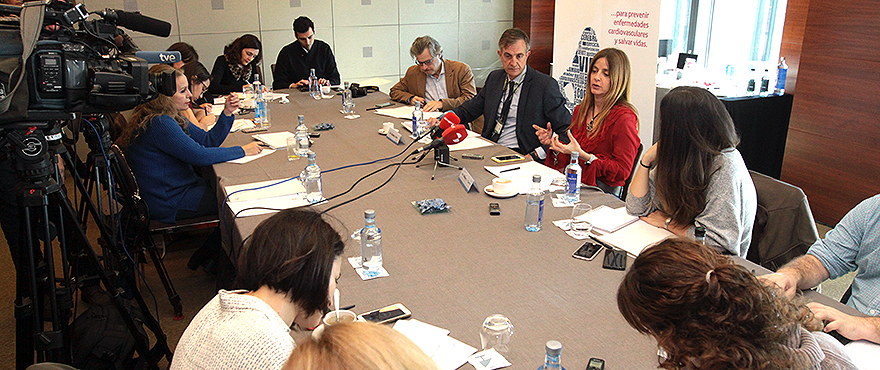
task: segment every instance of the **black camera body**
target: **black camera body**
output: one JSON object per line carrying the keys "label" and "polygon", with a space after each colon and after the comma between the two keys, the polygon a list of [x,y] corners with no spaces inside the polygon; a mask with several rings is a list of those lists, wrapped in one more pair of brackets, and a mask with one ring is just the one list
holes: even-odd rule
{"label": "black camera body", "polygon": [[104,113],[116,112],[131,109],[150,98],[148,76],[148,63],[140,58],[125,55],[109,58],[97,56],[84,44],[50,40],[42,40],[37,43],[34,51],[27,62],[28,82],[31,91],[28,110],[58,110],[67,112]]}

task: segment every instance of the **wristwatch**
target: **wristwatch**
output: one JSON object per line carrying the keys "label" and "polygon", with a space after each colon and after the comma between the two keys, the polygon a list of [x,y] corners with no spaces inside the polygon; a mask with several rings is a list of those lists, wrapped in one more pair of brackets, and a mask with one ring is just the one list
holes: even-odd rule
{"label": "wristwatch", "polygon": [[586,164],[591,164],[597,157],[595,155],[588,153],[590,155],[590,159],[585,161]]}

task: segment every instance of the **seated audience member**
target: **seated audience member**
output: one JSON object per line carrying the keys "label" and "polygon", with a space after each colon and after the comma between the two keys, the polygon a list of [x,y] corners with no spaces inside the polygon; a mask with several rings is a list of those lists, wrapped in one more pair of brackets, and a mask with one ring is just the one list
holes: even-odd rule
{"label": "seated audience member", "polygon": [[666,240],[643,251],[635,260],[620,285],[617,296],[618,307],[623,317],[633,328],[656,339],[658,344],[667,354],[658,366],[667,369],[816,369],[828,370],[857,369],[845,352],[843,346],[830,335],[816,330],[822,326],[805,306],[797,306],[775,294],[774,290],[763,285],[745,268],[736,264],[733,260],[689,239],[676,238]]}
{"label": "seated audience member", "polygon": [[293,29],[297,41],[282,48],[278,55],[273,76],[273,89],[295,88],[303,85],[307,86],[311,68],[315,70],[319,85],[339,85],[341,80],[333,53],[329,45],[323,41],[315,39],[314,24],[310,19],[304,16],[300,16],[293,21]]}
{"label": "seated audience member", "polygon": [[264,77],[260,70],[259,66],[262,56],[260,40],[256,36],[249,34],[245,34],[235,40],[224,48],[224,54],[217,57],[212,70],[212,83],[209,91],[213,96],[226,95],[232,92],[241,92],[244,85],[251,84],[255,79],[255,75],[259,75],[261,83]]}
{"label": "seated audience member", "polygon": [[705,243],[721,252],[746,257],[751,240],[757,205],[757,195],[750,175],[736,147],[739,141],[732,120],[722,103],[707,90],[694,87],[677,87],[662,99],[660,109],[660,126],[659,141],[646,151],[632,180],[626,201],[628,212],[657,227],[664,228],[679,236],[694,237],[695,227],[700,226],[706,230]]}
{"label": "seated audience member", "polygon": [[442,55],[442,47],[439,42],[430,36],[422,36],[415,39],[410,50],[410,54],[417,64],[409,67],[404,77],[390,89],[390,96],[392,100],[412,105],[419,101],[422,105],[422,110],[428,112],[439,111],[447,111],[459,106],[465,101],[475,96],[476,92],[473,73],[468,65],[457,61],[444,59]]}
{"label": "seated audience member", "polygon": [[177,346],[171,366],[171,370],[211,369],[281,369],[290,356],[295,344],[290,334],[290,328],[294,323],[301,328],[314,328],[319,324],[323,313],[332,303],[331,298],[340,274],[344,244],[338,232],[322,218],[321,214],[307,208],[282,210],[259,224],[238,257],[238,273],[236,285],[242,290],[228,291],[222,290],[200,310],[183,334]]}
{"label": "seated audience member", "polygon": [[183,68],[184,65],[193,62],[198,62],[199,58],[198,54],[194,48],[190,44],[183,42],[177,42],[168,47],[167,51],[176,51],[180,52],[181,56],[181,61],[176,62],[172,64],[173,67],[179,69]]}
{"label": "seated audience member", "polygon": [[[187,79],[181,71],[165,64],[158,64],[150,68],[150,79],[158,85],[160,93],[157,98],[137,106],[117,142],[126,151],[128,163],[138,182],[141,196],[148,206],[150,218],[167,223],[200,216],[218,215],[218,205],[216,192],[207,181],[196,174],[194,166],[206,166],[259,153],[261,149],[257,142],[235,147],[220,147],[228,134],[234,120],[233,113],[238,108],[238,98],[229,95],[223,112],[212,129],[207,132],[187,120],[182,113],[189,108],[191,96]],[[202,247],[194,253],[188,264],[193,270],[204,264],[210,273],[215,266],[211,262],[223,264],[228,258],[220,247],[219,231],[215,230]]]}
{"label": "seated audience member", "polygon": [[184,116],[192,123],[205,130],[215,122],[216,118],[213,113],[213,105],[204,96],[208,89],[211,83],[211,76],[205,66],[196,60],[195,62],[187,63],[182,69],[187,79],[192,96],[189,103],[189,108],[183,112]]}
{"label": "seated audience member", "polygon": [[546,128],[534,125],[541,143],[549,146],[551,150],[545,161],[546,165],[561,171],[570,163],[570,153],[576,150],[579,154],[579,163],[582,168],[582,182],[588,185],[599,186],[605,190],[619,191],[631,173],[640,142],[638,134],[638,117],[633,106],[629,101],[630,89],[630,63],[626,54],[621,50],[614,48],[606,48],[598,52],[591,61],[588,83],[589,87],[581,103],[575,108],[567,140],[560,140],[553,132],[548,124]]}
{"label": "seated audience member", "polygon": [[530,153],[541,145],[532,125],[545,127],[549,122],[554,132],[564,135],[572,119],[565,105],[565,100],[561,93],[556,80],[547,75],[528,67],[527,62],[530,52],[530,41],[525,32],[517,28],[512,28],[503,32],[499,40],[498,53],[503,69],[491,72],[487,78],[484,86],[476,96],[452,110],[461,120],[464,125],[482,116],[484,120],[481,136],[523,154]]}
{"label": "seated audience member", "polygon": [[872,317],[858,317],[849,315],[818,303],[808,304],[818,318],[826,322],[825,331],[836,331],[845,337],[854,340],[862,339],[880,343],[880,285],[880,216],[880,195],[876,195],[863,201],[845,215],[835,228],[827,233],[824,239],[819,240],[809,248],[807,254],[792,261],[782,267],[776,273],[760,276],[763,282],[780,287],[787,297],[794,297],[796,290],[809,289],[830,278],[834,279],[853,271],[858,271],[852,283],[852,294],[846,304]]}
{"label": "seated audience member", "polygon": [[429,357],[413,342],[403,334],[385,325],[363,322],[353,322],[326,327],[318,339],[310,338],[296,347],[284,368],[286,370],[345,370],[349,369],[372,370],[438,370],[436,363]]}

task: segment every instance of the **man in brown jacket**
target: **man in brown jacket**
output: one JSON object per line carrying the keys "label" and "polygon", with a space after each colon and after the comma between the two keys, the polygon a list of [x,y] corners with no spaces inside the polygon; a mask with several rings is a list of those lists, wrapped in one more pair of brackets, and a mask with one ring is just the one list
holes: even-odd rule
{"label": "man in brown jacket", "polygon": [[455,108],[476,95],[473,72],[466,63],[442,59],[442,48],[438,41],[429,36],[423,36],[415,39],[410,50],[410,55],[416,60],[416,65],[410,67],[403,78],[390,89],[390,97],[396,101],[412,105],[416,102],[421,102],[424,112],[445,111]]}

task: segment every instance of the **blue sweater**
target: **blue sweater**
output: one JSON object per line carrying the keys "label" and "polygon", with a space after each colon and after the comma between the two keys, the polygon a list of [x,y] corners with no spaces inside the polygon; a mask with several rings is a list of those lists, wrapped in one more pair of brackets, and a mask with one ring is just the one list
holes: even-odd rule
{"label": "blue sweater", "polygon": [[174,119],[166,115],[154,118],[140,134],[132,141],[127,150],[127,160],[138,182],[141,196],[148,205],[151,219],[174,224],[178,210],[195,211],[208,186],[204,180],[196,175],[193,166],[206,166],[239,158],[245,155],[244,150],[240,147],[219,148],[231,129],[234,118],[221,113],[214,128],[207,132],[192,124],[187,125],[188,135]]}

